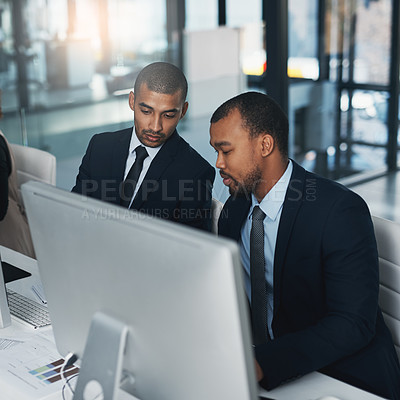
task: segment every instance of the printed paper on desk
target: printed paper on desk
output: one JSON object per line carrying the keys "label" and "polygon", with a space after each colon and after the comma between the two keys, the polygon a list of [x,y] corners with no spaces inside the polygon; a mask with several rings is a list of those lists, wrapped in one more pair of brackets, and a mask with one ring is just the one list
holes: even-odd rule
{"label": "printed paper on desk", "polygon": [[[4,395],[3,387],[7,393],[7,399],[11,400],[36,399],[40,399],[53,393],[61,391],[64,381],[61,377],[60,372],[63,361],[56,349],[54,342],[44,335],[38,335],[27,341],[1,351],[0,364],[0,379],[3,395]],[[73,367],[65,373],[71,376],[78,372],[78,368]]]}

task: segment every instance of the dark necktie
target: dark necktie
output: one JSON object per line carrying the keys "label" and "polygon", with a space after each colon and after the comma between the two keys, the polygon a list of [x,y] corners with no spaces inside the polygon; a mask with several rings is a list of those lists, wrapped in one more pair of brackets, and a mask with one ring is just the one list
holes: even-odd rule
{"label": "dark necktie", "polygon": [[251,289],[251,313],[252,319],[253,341],[254,345],[265,343],[267,339],[267,295],[265,275],[264,239],[264,228],[263,221],[265,217],[265,213],[257,206],[255,206],[252,215],[252,224],[250,236],[250,267]]}
{"label": "dark necktie", "polygon": [[120,205],[124,207],[129,207],[130,203],[136,187],[140,174],[142,170],[144,160],[148,155],[147,150],[142,146],[138,146],[135,150],[136,154],[136,158],[134,162],[123,183],[122,188]]}

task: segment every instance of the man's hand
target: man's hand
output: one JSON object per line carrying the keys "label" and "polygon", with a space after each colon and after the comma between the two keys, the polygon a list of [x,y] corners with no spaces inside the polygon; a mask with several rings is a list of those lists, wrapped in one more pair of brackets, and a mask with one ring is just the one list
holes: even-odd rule
{"label": "man's hand", "polygon": [[255,363],[256,377],[258,382],[262,380],[264,376],[263,372],[260,366],[256,360],[255,359]]}

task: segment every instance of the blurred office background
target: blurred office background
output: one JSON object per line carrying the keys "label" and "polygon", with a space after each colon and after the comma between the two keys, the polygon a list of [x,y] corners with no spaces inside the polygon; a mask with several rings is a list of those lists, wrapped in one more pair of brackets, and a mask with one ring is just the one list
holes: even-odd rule
{"label": "blurred office background", "polygon": [[[308,169],[356,188],[375,210],[385,204],[380,215],[400,220],[396,206],[399,196],[400,178],[396,175],[400,150],[399,117],[400,6],[398,0],[56,0],[0,0],[0,83],[4,116],[0,126],[10,142],[28,145],[49,151],[57,157],[57,186],[71,190],[82,157],[91,136],[99,132],[119,129],[132,125],[133,116],[128,104],[128,94],[140,69],[152,61],[170,61],[183,69],[189,81],[189,112],[177,129],[213,166],[217,157],[208,143],[209,118],[217,105],[234,95],[247,90],[267,92],[277,99],[290,117],[290,156]],[[223,201],[228,195],[218,176],[213,195]]]}

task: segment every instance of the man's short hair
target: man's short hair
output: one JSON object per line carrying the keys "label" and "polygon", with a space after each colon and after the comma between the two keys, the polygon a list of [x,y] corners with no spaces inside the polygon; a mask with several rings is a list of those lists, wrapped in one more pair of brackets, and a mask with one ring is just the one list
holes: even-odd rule
{"label": "man's short hair", "polygon": [[144,67],[137,76],[134,86],[134,92],[135,94],[139,92],[142,85],[146,84],[149,90],[163,94],[174,94],[178,91],[181,91],[182,95],[182,101],[186,101],[188,86],[187,81],[182,71],[172,64],[164,62],[155,62]]}
{"label": "man's short hair", "polygon": [[242,118],[243,124],[243,128],[246,129],[251,137],[256,137],[262,134],[267,133],[271,135],[275,141],[279,150],[283,157],[288,157],[288,133],[289,129],[287,116],[277,102],[271,97],[265,94],[258,92],[246,92],[230,99],[217,108],[211,118],[210,122],[215,123],[227,116],[237,108]]}

